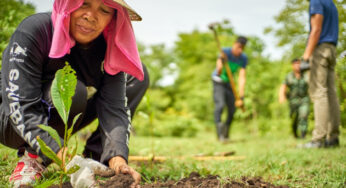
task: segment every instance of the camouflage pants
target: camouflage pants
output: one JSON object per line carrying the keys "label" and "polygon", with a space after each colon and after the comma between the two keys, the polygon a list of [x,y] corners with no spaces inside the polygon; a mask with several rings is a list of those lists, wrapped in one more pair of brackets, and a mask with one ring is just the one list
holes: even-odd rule
{"label": "camouflage pants", "polygon": [[292,122],[292,129],[293,133],[296,138],[300,137],[304,138],[306,134],[308,127],[309,106],[309,102],[300,102],[302,103],[294,104],[290,104],[290,115]]}

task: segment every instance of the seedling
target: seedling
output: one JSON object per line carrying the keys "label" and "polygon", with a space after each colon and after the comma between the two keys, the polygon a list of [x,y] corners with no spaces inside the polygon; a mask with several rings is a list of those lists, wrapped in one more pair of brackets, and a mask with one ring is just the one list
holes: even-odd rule
{"label": "seedling", "polygon": [[[71,137],[74,126],[81,114],[76,115],[73,120],[72,124],[70,128],[68,128],[68,120],[70,109],[72,102],[72,97],[74,96],[77,83],[77,79],[74,71],[67,62],[64,68],[57,71],[51,87],[51,95],[54,106],[55,107],[65,126],[64,141],[62,146],[58,132],[49,126],[43,125],[37,125],[42,129],[48,132],[51,137],[57,142],[59,146],[62,151],[64,157],[67,149],[69,150],[69,146],[68,143]],[[52,149],[47,146],[45,142],[38,137],[37,139],[41,148],[42,153],[52,160],[52,161],[58,165],[60,169],[57,173],[60,174],[60,187],[62,187],[63,179],[64,176],[71,174],[77,171],[80,167],[76,165],[68,170],[66,168],[66,161],[59,158]],[[71,158],[76,155],[77,150],[77,146],[72,150]]]}

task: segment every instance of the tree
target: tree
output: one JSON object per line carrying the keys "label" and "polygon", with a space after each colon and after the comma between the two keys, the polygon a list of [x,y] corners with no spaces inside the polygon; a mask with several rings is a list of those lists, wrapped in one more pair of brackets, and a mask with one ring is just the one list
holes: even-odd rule
{"label": "tree", "polygon": [[[291,59],[295,57],[299,57],[303,54],[307,40],[309,31],[309,17],[308,12],[309,2],[306,0],[286,0],[286,6],[282,9],[278,15],[274,17],[277,24],[275,27],[270,26],[266,28],[264,32],[268,34],[273,34],[278,40],[277,47],[287,47],[288,49],[285,54],[287,54],[283,59]],[[336,6],[338,10],[339,16],[339,38],[337,50],[340,53],[346,49],[346,0],[334,0]]]}
{"label": "tree", "polygon": [[2,57],[2,53],[3,51],[6,47],[8,43],[11,36],[20,22],[26,17],[32,14],[36,11],[35,10],[32,4],[29,4],[25,3],[21,0],[1,0],[0,3],[0,60]]}
{"label": "tree", "polygon": [[170,50],[166,48],[164,44],[158,44],[147,47],[140,43],[138,44],[139,50],[139,54],[140,52],[142,62],[147,66],[149,72],[150,78],[150,88],[159,88],[160,86],[160,81],[166,77],[164,76],[169,76],[173,74],[174,70],[175,70],[173,65],[174,63],[174,55]]}

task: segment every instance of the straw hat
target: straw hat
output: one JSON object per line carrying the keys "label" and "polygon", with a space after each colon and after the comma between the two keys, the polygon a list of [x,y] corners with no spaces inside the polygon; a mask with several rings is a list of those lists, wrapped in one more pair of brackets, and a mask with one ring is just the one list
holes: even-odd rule
{"label": "straw hat", "polygon": [[130,18],[133,21],[141,21],[142,19],[140,15],[133,9],[123,0],[112,0],[115,2],[126,8],[128,10]]}

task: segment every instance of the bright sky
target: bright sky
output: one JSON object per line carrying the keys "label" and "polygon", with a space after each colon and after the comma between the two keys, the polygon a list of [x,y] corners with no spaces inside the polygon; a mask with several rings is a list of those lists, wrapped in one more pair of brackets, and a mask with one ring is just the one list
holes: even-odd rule
{"label": "bright sky", "polygon": [[[266,26],[275,25],[273,17],[283,8],[286,0],[198,0],[126,0],[126,2],[138,12],[143,18],[143,22],[132,22],[137,40],[142,42],[147,45],[160,43],[164,43],[169,47],[173,45],[179,32],[189,32],[196,28],[204,31],[208,30],[207,25],[212,22],[222,21],[224,19],[229,19],[234,27],[236,32],[242,35],[254,35],[259,37],[265,42],[266,46],[265,54],[269,54],[273,58],[277,59],[282,55],[282,51],[275,47],[275,40],[272,36],[264,35],[263,31]],[[37,7],[37,12],[48,11],[52,9],[53,0],[24,0],[27,2],[31,2]]]}

